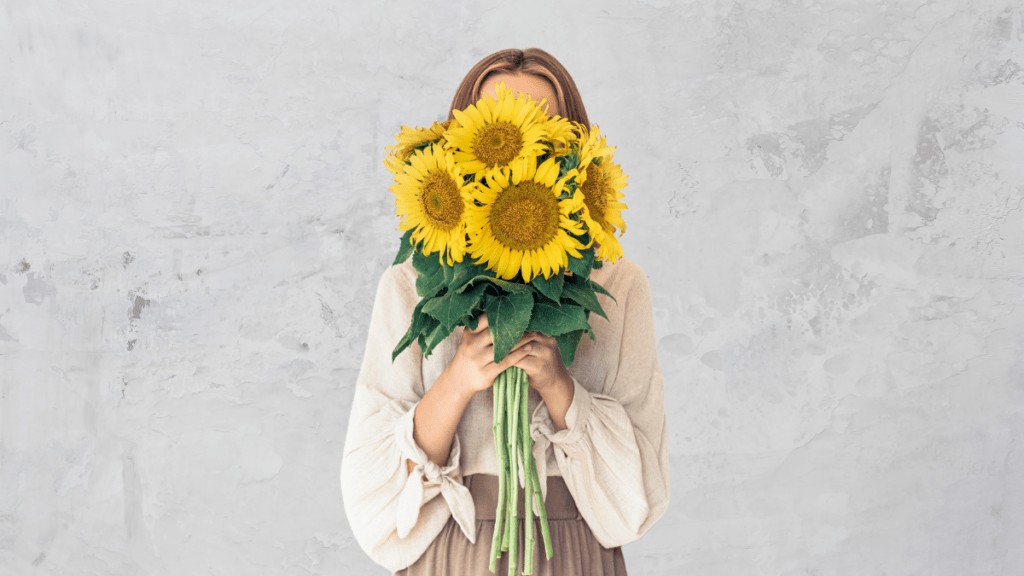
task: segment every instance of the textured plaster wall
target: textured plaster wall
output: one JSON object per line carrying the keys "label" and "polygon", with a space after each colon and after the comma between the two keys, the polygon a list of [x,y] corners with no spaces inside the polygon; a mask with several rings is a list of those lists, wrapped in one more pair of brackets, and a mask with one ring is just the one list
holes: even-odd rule
{"label": "textured plaster wall", "polygon": [[337,469],[376,282],[396,247],[396,221],[381,153],[400,124],[426,124],[444,114],[459,79],[477,59],[499,48],[541,46],[560,58],[575,77],[593,120],[609,135],[628,174],[625,251],[649,272],[666,383],[673,485],[671,509],[643,539],[625,548],[631,575],[1017,575],[1024,567],[1024,5],[1010,1],[441,2],[92,1],[0,0],[0,575],[381,574],[356,546],[342,509]]}

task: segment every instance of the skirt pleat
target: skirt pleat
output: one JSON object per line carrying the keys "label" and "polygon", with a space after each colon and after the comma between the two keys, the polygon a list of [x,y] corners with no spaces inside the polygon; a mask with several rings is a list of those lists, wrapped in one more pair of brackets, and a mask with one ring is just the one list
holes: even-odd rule
{"label": "skirt pleat", "polygon": [[[627,574],[621,548],[604,548],[597,540],[576,507],[563,478],[549,475],[545,502],[554,557],[549,560],[545,558],[539,518],[534,518],[535,528],[534,572],[535,576],[623,576]],[[495,525],[494,520],[498,488],[497,477],[492,475],[469,475],[462,480],[473,496],[476,509],[477,544],[473,544],[465,536],[455,521],[450,518],[439,534],[419,559],[412,565],[395,573],[404,576],[490,576],[489,566],[491,542]],[[525,550],[524,490],[520,487],[519,498],[520,507],[519,526],[520,537],[519,568],[516,573],[521,575]],[[508,573],[508,551],[502,553],[496,574],[504,576]]]}

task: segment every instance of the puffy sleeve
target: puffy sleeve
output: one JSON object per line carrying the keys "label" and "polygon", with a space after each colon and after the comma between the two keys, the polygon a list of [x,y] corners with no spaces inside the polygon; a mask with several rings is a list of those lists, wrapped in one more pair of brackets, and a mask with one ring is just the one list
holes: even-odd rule
{"label": "puffy sleeve", "polygon": [[[340,469],[340,484],[345,511],[358,544],[374,561],[394,572],[416,562],[452,515],[470,540],[475,541],[475,510],[470,493],[462,484],[458,435],[454,437],[448,462],[442,467],[431,461],[413,439],[413,414],[424,393],[421,364],[423,355],[415,342],[392,361],[392,350],[406,332],[418,299],[414,286],[415,276],[400,265],[389,267],[380,278],[373,306],[363,360],[357,379]],[[409,473],[406,458],[415,462],[415,468]]]}
{"label": "puffy sleeve", "polygon": [[565,416],[566,429],[556,431],[544,403],[540,404],[532,415],[533,437],[545,439],[550,444],[560,471],[581,513],[600,544],[607,548],[620,546],[636,540],[665,512],[669,499],[669,472],[663,376],[656,355],[656,338],[649,285],[643,271],[634,265],[635,278],[624,295],[614,294],[624,306],[622,331],[619,337],[617,366],[610,372],[602,394],[591,392],[573,376],[574,396]]}

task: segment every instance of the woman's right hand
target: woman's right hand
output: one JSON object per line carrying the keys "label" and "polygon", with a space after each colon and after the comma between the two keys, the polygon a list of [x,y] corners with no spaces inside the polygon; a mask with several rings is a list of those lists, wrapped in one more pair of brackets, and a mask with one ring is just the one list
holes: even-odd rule
{"label": "woman's right hand", "polygon": [[526,356],[535,344],[530,343],[536,338],[536,333],[526,333],[500,363],[494,363],[493,342],[489,328],[486,313],[481,313],[475,330],[463,327],[461,340],[454,356],[442,373],[442,377],[449,379],[458,388],[471,395],[491,387],[499,374]]}
{"label": "woman's right hand", "polygon": [[[448,460],[455,431],[469,402],[477,392],[491,387],[500,373],[522,359],[532,349],[537,333],[527,333],[500,363],[493,363],[493,344],[485,314],[481,314],[475,331],[463,328],[462,337],[455,354],[434,384],[427,389],[414,414],[414,439],[432,461],[441,467]],[[407,468],[410,473],[415,467],[413,460],[407,460]]]}

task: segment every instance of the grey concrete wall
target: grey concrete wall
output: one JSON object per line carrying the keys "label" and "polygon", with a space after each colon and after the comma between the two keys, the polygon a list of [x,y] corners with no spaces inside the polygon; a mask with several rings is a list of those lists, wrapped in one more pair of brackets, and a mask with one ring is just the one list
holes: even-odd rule
{"label": "grey concrete wall", "polygon": [[381,152],[401,124],[425,124],[444,115],[458,81],[477,59],[499,48],[540,46],[563,60],[630,177],[624,249],[649,272],[668,396],[673,489],[671,509],[645,537],[625,550],[630,573],[670,575],[1012,575],[1024,572],[1024,10],[1018,1],[989,1],[437,2],[96,1],[4,0],[0,2],[0,574],[106,575],[379,574],[352,539],[338,488],[338,464],[376,281],[392,257],[398,233]]}

